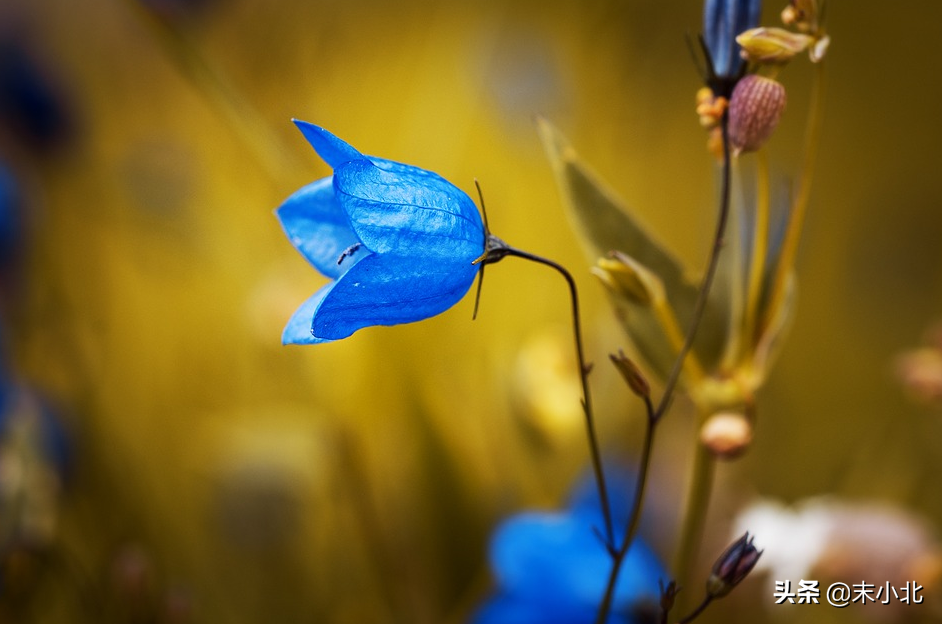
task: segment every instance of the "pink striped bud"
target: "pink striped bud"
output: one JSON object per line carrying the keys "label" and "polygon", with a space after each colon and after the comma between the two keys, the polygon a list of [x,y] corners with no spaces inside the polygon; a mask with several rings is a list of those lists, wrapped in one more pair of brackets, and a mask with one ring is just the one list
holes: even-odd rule
{"label": "pink striped bud", "polygon": [[731,150],[736,154],[758,150],[768,140],[778,123],[786,105],[786,93],[783,85],[772,79],[751,74],[742,78],[734,87],[729,106],[729,135]]}

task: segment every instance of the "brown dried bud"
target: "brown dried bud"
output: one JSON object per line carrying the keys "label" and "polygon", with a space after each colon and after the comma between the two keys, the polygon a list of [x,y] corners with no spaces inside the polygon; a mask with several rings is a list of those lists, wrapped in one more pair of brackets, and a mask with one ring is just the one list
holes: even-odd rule
{"label": "brown dried bud", "polygon": [[753,426],[747,417],[741,413],[731,412],[720,412],[710,416],[702,426],[700,432],[701,443],[716,457],[722,459],[732,459],[743,454],[751,444],[753,436]]}
{"label": "brown dried bud", "polygon": [[768,140],[776,127],[786,106],[786,95],[784,86],[772,79],[751,74],[741,79],[736,85],[732,94],[729,107],[729,138],[732,151],[737,155],[743,152],[756,151]]}
{"label": "brown dried bud", "polygon": [[650,396],[650,385],[636,364],[630,359],[620,350],[617,355],[611,353],[610,358],[624,379],[631,390],[639,397],[646,398]]}
{"label": "brown dried bud", "polygon": [[757,550],[753,544],[753,540],[747,532],[724,551],[714,564],[711,575],[707,582],[707,592],[710,597],[717,598],[725,596],[750,573],[763,552]]}

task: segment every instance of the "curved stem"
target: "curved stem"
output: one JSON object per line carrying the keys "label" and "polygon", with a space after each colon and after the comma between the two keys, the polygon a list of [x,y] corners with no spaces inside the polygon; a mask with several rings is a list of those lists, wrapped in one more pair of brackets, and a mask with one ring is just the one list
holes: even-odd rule
{"label": "curved stem", "polygon": [[688,624],[695,619],[709,606],[713,599],[712,596],[707,595],[697,608],[696,608],[688,615],[681,620],[680,620],[679,624]]}
{"label": "curved stem", "polygon": [[564,277],[569,288],[572,306],[574,338],[583,394],[583,409],[592,462],[605,525],[604,530],[605,545],[610,553],[614,553],[614,534],[611,510],[603,469],[600,449],[596,432],[588,381],[588,375],[592,367],[586,364],[581,329],[581,320],[577,289],[574,279],[566,268],[554,261],[504,244],[495,256],[499,259],[505,256],[514,256],[548,266],[554,269]]}
{"label": "curved stem", "polygon": [[728,109],[721,118],[721,128],[723,143],[723,177],[719,212],[710,256],[705,274],[703,278],[683,346],[675,361],[665,386],[663,394],[654,414],[655,420],[660,419],[666,411],[678,382],[687,356],[693,345],[699,325],[702,319],[719,262],[720,251],[724,245],[724,239],[730,209],[731,156],[728,135]]}

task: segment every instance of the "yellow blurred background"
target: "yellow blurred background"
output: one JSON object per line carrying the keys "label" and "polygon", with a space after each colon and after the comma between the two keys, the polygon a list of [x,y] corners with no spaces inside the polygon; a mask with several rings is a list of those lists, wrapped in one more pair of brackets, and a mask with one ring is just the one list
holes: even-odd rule
{"label": "yellow blurred background", "polygon": [[[582,294],[600,432],[606,451],[630,459],[640,443],[642,410],[607,367],[607,353],[628,346],[569,226],[532,120],[537,113],[548,117],[691,267],[703,266],[715,212],[714,167],[693,110],[698,80],[683,37],[700,30],[701,3],[516,1],[178,2],[11,0],[0,11],[3,36],[18,40],[54,84],[74,122],[60,150],[33,152],[7,133],[0,138],[0,157],[17,177],[29,211],[22,280],[3,303],[10,368],[59,406],[74,437],[75,463],[63,497],[56,551],[14,612],[35,622],[461,622],[489,590],[486,538],[498,519],[521,508],[558,506],[587,461],[564,284],[549,271],[510,259],[488,270],[478,319],[471,323],[472,297],[437,318],[402,327],[365,329],[338,343],[308,347],[281,347],[281,328],[297,306],[324,282],[287,241],[271,211],[296,188],[331,173],[291,124],[292,116],[324,126],[362,151],[437,171],[473,196],[475,177],[482,183],[493,231],[516,246],[554,258],[573,270]],[[942,10],[936,3],[832,2],[825,128],[805,235],[799,252],[799,308],[785,348],[759,401],[755,446],[743,460],[721,466],[710,531],[722,542],[738,504],[756,494],[792,501],[829,492],[853,500],[889,500],[941,526],[942,413],[908,399],[892,369],[899,352],[919,346],[924,331],[942,316],[940,58],[935,32]],[[649,538],[668,561],[694,433],[689,405],[680,399],[658,437],[650,505],[667,520]],[[790,106],[771,146],[773,174],[783,188],[796,173],[810,71],[803,61],[784,70]],[[718,604],[701,621],[761,621],[775,614],[765,593],[738,610]],[[813,621],[857,621],[858,614],[822,606]],[[781,7],[770,1],[763,20],[771,24]]]}

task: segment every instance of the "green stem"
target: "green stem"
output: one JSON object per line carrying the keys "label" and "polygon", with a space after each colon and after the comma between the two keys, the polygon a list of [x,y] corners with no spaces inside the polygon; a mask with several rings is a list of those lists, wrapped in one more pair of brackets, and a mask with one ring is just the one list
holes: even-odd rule
{"label": "green stem", "polygon": [[[771,287],[769,304],[765,308],[770,316],[778,309],[786,292],[788,279],[794,267],[795,257],[805,215],[810,196],[811,184],[821,135],[825,89],[825,69],[823,60],[816,64],[812,89],[810,108],[806,130],[804,150],[804,159],[795,197],[791,207],[791,212],[779,255]],[[765,318],[759,332],[764,331],[771,318]]]}
{"label": "green stem", "polygon": [[697,441],[692,471],[692,476],[687,495],[686,508],[673,568],[675,579],[681,587],[689,587],[689,580],[691,569],[698,554],[712,491],[716,460],[706,447]]}

